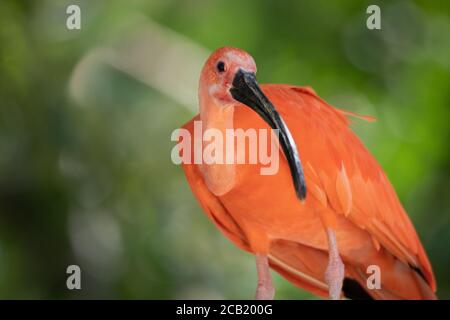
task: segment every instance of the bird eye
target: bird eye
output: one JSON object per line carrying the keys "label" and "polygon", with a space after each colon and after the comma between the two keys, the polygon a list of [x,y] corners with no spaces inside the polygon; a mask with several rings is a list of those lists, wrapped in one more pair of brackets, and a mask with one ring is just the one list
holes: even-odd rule
{"label": "bird eye", "polygon": [[218,72],[222,73],[223,72],[225,71],[225,63],[223,61],[219,61],[217,64],[217,68]]}

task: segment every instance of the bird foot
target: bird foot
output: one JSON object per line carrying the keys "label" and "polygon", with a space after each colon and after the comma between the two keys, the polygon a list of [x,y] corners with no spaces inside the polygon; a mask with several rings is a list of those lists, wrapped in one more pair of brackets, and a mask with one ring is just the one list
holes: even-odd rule
{"label": "bird foot", "polygon": [[258,283],[256,293],[256,300],[273,300],[275,291],[270,274],[268,258],[267,255],[261,254],[256,254],[256,262],[258,277]]}
{"label": "bird foot", "polygon": [[345,266],[338,254],[336,257],[330,260],[325,273],[325,279],[329,287],[329,296],[330,300],[340,300],[343,282],[345,271]]}

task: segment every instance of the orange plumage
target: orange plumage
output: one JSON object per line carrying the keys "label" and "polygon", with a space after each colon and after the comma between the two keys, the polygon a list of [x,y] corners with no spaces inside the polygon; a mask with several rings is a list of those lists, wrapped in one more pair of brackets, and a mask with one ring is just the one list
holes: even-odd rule
{"label": "orange plumage", "polygon": [[[192,191],[208,216],[224,235],[242,249],[249,252],[267,254],[271,267],[293,283],[320,296],[327,296],[328,287],[324,277],[328,261],[328,248],[325,227],[332,228],[335,232],[340,255],[345,266],[345,281],[356,281],[374,299],[433,299],[436,285],[430,262],[413,226],[388,179],[379,164],[349,127],[349,116],[358,116],[332,107],[316,95],[313,89],[288,85],[262,85],[261,89],[274,106],[290,130],[297,146],[302,161],[307,190],[305,202],[299,201],[293,188],[289,167],[285,157],[280,152],[280,168],[276,175],[259,175],[260,165],[236,164],[232,188],[218,197],[207,185],[200,166],[195,164],[183,164],[183,168]],[[232,128],[271,128],[258,114],[239,102],[233,104]],[[381,289],[370,290],[366,289],[367,269],[371,265],[378,265],[381,271]],[[183,126],[193,134],[193,120],[200,120],[199,115]],[[347,289],[344,281],[344,295],[352,297],[351,290]],[[207,97],[203,97],[203,103],[214,103]]]}

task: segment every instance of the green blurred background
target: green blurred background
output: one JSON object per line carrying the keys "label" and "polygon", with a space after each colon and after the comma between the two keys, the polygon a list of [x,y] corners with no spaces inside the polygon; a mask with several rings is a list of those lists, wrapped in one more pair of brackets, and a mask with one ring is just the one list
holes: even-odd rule
{"label": "green blurred background", "polygon": [[[197,111],[196,90],[200,69],[208,54],[216,48],[226,45],[241,47],[253,55],[259,67],[259,82],[288,83],[311,86],[332,105],[379,118],[375,124],[355,121],[353,127],[383,166],[411,217],[434,266],[440,298],[450,298],[450,155],[449,151],[450,63],[450,7],[448,1],[238,1],[98,0],[80,1],[58,0],[16,1],[0,0],[0,298],[211,298],[252,298],[257,283],[253,257],[236,248],[220,234],[202,212],[190,191],[181,169],[170,161],[172,131],[189,120]],[[315,298],[276,275],[277,299]],[[73,263],[82,268],[82,291],[69,291],[66,287],[66,267]],[[370,3],[381,6],[382,30],[369,31],[366,27],[366,8]],[[67,30],[66,9],[70,3],[81,6],[81,30]]]}

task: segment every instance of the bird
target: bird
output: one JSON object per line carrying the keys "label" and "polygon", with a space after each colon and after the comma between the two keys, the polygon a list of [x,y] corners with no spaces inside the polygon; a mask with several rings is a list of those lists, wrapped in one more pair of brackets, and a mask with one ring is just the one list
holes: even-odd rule
{"label": "bird", "polygon": [[[413,225],[383,169],[349,126],[353,118],[371,121],[375,118],[332,107],[311,88],[285,84],[258,84],[256,77],[256,64],[252,56],[241,48],[223,47],[213,52],[206,61],[200,75],[198,94],[199,113],[179,129],[195,136],[195,124],[200,125],[203,131],[211,129],[224,135],[229,130],[271,130],[278,133],[276,151],[280,155],[278,170],[273,174],[261,175],[262,163],[250,163],[193,161],[183,157],[197,152],[209,142],[201,139],[199,144],[179,136],[177,149],[182,160],[181,165],[191,190],[206,215],[221,232],[239,248],[255,256],[257,278],[255,298],[259,300],[272,300],[275,294],[271,271],[272,269],[293,284],[317,296],[332,300],[349,299],[436,299],[436,282],[429,259]],[[232,151],[239,152],[237,145]]]}

